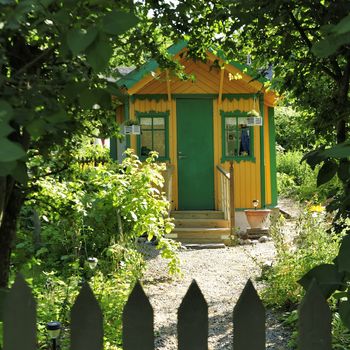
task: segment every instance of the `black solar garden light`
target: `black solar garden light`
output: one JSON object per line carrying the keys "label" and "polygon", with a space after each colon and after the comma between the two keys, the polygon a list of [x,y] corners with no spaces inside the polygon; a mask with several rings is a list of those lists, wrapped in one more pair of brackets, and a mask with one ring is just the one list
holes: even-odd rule
{"label": "black solar garden light", "polygon": [[57,321],[51,321],[46,324],[46,328],[48,332],[48,334],[52,342],[52,350],[56,350],[57,348],[57,338],[59,337],[61,329],[61,323]]}

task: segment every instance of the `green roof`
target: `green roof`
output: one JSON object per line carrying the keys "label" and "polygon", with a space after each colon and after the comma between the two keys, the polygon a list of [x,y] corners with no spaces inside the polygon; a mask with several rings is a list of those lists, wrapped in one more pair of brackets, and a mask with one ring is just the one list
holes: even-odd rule
{"label": "green roof", "polygon": [[[125,87],[128,89],[132,88],[135,84],[142,80],[142,79],[153,71],[154,71],[160,66],[156,60],[152,59],[140,67],[134,70],[117,81],[117,85],[120,87]],[[252,77],[259,75],[254,69],[247,65],[245,65],[235,61],[229,61],[228,63],[236,68],[242,72]],[[168,49],[168,54],[175,55],[187,46],[188,41],[184,40],[180,40],[175,44]],[[260,77],[255,79],[261,83],[265,83],[269,80],[264,77]],[[217,56],[222,59],[226,60],[224,53],[222,51],[218,51]],[[210,50],[213,54],[212,50]]]}

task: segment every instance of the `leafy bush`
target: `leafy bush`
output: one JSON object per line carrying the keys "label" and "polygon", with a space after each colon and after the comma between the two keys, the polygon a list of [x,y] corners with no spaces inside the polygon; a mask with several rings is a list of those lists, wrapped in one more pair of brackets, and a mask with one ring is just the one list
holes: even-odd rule
{"label": "leafy bush", "polygon": [[306,162],[301,162],[304,153],[300,151],[286,151],[288,152],[279,151],[277,154],[277,178],[279,194],[284,197],[290,197],[302,201],[311,201],[315,203],[323,202],[330,196],[336,193],[340,185],[338,178],[333,178],[330,182],[324,185],[317,187],[317,175],[319,168],[318,166],[314,171]]}
{"label": "leafy bush", "polygon": [[[156,163],[156,154],[152,153],[143,164],[130,150],[121,165],[106,161],[98,166],[94,166],[101,158],[97,149],[92,158],[82,166],[78,163],[72,164],[66,172],[51,176],[43,177],[33,182],[35,189],[28,198],[22,210],[13,257],[12,282],[16,271],[20,270],[32,287],[34,294],[38,301],[38,325],[40,347],[45,348],[47,343],[45,325],[50,320],[59,320],[65,326],[61,341],[63,348],[67,348],[69,336],[69,311],[80,289],[82,282],[88,280],[101,306],[104,316],[105,346],[105,350],[117,350],[121,344],[121,313],[130,291],[136,280],[140,278],[145,264],[143,257],[137,250],[137,238],[144,234],[150,239],[155,238],[162,255],[169,259],[169,268],[171,272],[177,272],[179,266],[176,251],[177,245],[164,238],[164,234],[173,228],[172,220],[168,218],[169,204],[161,190],[164,180],[161,174],[165,165]],[[98,257],[98,267],[93,273],[87,264],[87,257]]]}
{"label": "leafy bush", "polygon": [[262,293],[263,300],[269,305],[290,309],[300,302],[304,294],[304,290],[298,282],[310,269],[322,263],[330,263],[336,257],[339,247],[341,237],[330,230],[330,224],[324,220],[324,213],[311,213],[307,211],[298,219],[295,231],[295,236],[293,240],[289,240],[284,237],[283,228],[283,218],[278,219],[271,227],[271,234],[276,250],[276,256],[275,261],[272,267],[265,271],[263,277],[266,283],[265,287]]}
{"label": "leafy bush", "polygon": [[71,275],[63,278],[58,271],[49,271],[43,270],[45,263],[37,259],[27,262],[22,271],[32,288],[34,296],[37,301],[37,320],[39,345],[41,349],[46,349],[49,342],[47,338],[46,323],[53,320],[59,320],[63,326],[63,330],[60,336],[60,343],[63,349],[68,348],[69,338],[69,328],[70,310],[80,290],[83,279],[88,281],[103,312],[104,332],[105,338],[109,340],[105,342],[105,350],[112,350],[121,349],[122,314],[123,308],[127,300],[129,294],[137,279],[141,278],[144,265],[143,257],[139,253],[132,249],[124,250],[124,259],[123,264],[119,264],[118,271],[105,275],[98,264],[96,270],[92,271],[87,268],[81,269],[77,263],[70,264],[69,268]]}
{"label": "leafy bush", "polygon": [[[172,242],[164,238],[164,233],[172,231],[173,225],[168,216],[168,208],[169,204],[161,192],[164,180],[161,174],[164,165],[155,163],[156,155],[154,154],[143,163],[138,160],[137,156],[130,152],[121,165],[112,163],[104,166],[81,168],[76,169],[74,177],[62,179],[51,177],[38,180],[36,184],[38,191],[34,193],[24,208],[14,260],[19,266],[33,255],[44,261],[46,268],[50,268],[63,270],[66,265],[79,259],[81,267],[88,256],[96,256],[101,262],[101,266],[107,274],[113,270],[123,258],[123,254],[112,254],[110,247],[118,243],[125,247],[129,247],[133,245],[138,237],[146,233],[149,239],[156,238],[164,256],[170,258],[169,266],[172,272],[177,271],[178,261],[175,253],[176,247]],[[34,233],[32,219],[27,217],[32,211],[39,216],[40,231],[34,245],[32,237]]]}
{"label": "leafy bush", "polygon": [[275,109],[276,135],[276,139],[277,143],[287,150],[299,150],[310,149],[319,142],[319,136],[315,132],[314,128],[311,122],[313,116],[310,112],[304,111],[296,111],[289,107],[284,107],[280,106]]}

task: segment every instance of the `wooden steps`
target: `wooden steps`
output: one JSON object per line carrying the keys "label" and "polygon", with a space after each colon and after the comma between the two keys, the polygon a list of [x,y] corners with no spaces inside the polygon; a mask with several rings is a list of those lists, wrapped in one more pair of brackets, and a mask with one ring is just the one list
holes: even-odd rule
{"label": "wooden steps", "polygon": [[170,213],[173,218],[174,216],[175,229],[165,237],[173,239],[182,243],[194,244],[199,243],[224,243],[229,241],[230,230],[229,225],[229,221],[224,219],[224,213],[219,211],[175,211]]}

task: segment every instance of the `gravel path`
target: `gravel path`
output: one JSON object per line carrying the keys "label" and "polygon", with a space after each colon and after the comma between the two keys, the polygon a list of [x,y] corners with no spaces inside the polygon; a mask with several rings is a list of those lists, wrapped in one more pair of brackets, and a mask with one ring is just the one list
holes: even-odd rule
{"label": "gravel path", "polygon": [[[154,309],[156,342],[156,349],[163,350],[177,350],[176,329],[177,309],[192,280],[196,280],[209,306],[209,349],[232,349],[231,341],[232,337],[232,310],[248,278],[252,280],[258,290],[261,286],[255,282],[255,278],[260,275],[261,266],[264,262],[272,260],[274,255],[273,242],[257,243],[258,244],[223,248],[222,249],[182,250],[179,255],[183,277],[174,279],[170,279],[167,273],[166,262],[158,256],[153,247],[145,247],[149,254],[147,269],[142,282],[146,293]],[[279,323],[276,316],[273,312],[267,311],[267,348],[276,350],[287,349],[286,342],[289,333]]]}

